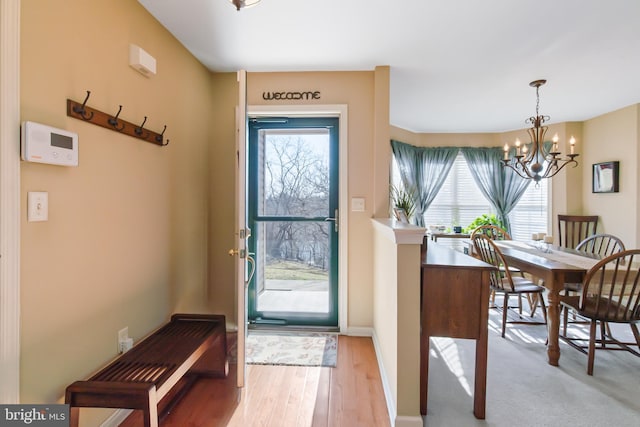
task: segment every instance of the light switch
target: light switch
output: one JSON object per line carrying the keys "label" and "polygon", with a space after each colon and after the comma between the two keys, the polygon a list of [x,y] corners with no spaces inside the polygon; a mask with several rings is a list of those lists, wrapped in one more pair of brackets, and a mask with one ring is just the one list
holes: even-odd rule
{"label": "light switch", "polygon": [[352,197],[351,210],[354,212],[361,212],[365,211],[365,199],[363,198],[358,198],[354,197],[353,199]]}
{"label": "light switch", "polygon": [[48,192],[28,192],[27,203],[27,218],[29,222],[46,221],[48,220]]}

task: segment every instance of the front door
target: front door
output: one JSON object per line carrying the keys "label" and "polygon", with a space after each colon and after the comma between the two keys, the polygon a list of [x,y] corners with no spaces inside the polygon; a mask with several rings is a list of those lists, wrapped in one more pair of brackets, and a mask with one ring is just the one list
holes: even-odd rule
{"label": "front door", "polygon": [[338,118],[312,118],[263,117],[249,119],[249,191],[248,205],[249,224],[253,234],[248,241],[250,253],[255,254],[256,266],[255,273],[249,285],[248,301],[249,307],[249,322],[253,324],[338,327]]}

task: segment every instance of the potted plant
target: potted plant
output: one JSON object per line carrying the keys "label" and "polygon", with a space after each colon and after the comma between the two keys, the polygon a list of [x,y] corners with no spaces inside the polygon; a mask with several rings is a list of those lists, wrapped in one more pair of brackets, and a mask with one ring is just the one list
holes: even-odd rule
{"label": "potted plant", "polygon": [[463,231],[465,234],[469,234],[479,226],[488,225],[492,225],[497,226],[505,230],[505,226],[499,218],[494,214],[483,214],[475,218]]}
{"label": "potted plant", "polygon": [[415,212],[415,203],[414,196],[415,192],[411,190],[407,190],[403,187],[397,187],[392,185],[390,191],[391,199],[392,203],[392,207],[395,208],[404,210],[406,217],[410,220]]}

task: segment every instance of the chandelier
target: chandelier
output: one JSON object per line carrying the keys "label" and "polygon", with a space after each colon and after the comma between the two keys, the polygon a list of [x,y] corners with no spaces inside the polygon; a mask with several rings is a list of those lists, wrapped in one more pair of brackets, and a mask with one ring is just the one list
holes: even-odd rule
{"label": "chandelier", "polygon": [[255,5],[261,1],[259,0],[229,0],[237,9],[237,11],[240,11],[240,9],[251,7]]}
{"label": "chandelier", "polygon": [[539,88],[547,82],[542,79],[531,82],[530,86],[536,88],[536,115],[527,119],[525,123],[534,125],[528,131],[531,141],[530,149],[527,145],[522,145],[518,138],[515,142],[515,154],[514,158],[509,158],[509,145],[505,143],[503,165],[512,169],[522,178],[534,180],[537,184],[541,179],[553,177],[568,164],[573,164],[575,168],[579,163],[574,159],[579,155],[574,153],[575,147],[575,139],[572,135],[570,142],[570,153],[563,157],[558,147],[558,134],[553,135],[552,143],[545,148],[544,139],[547,129],[544,123],[548,121],[550,117],[539,114]]}

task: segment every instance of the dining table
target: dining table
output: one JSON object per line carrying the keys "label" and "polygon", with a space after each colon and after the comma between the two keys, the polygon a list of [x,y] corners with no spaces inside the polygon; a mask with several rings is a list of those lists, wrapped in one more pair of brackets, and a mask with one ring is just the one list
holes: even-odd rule
{"label": "dining table", "polygon": [[598,255],[534,241],[496,240],[495,242],[504,256],[509,265],[529,274],[536,278],[543,280],[543,284],[547,291],[547,317],[548,339],[547,347],[548,363],[554,366],[558,366],[560,357],[559,336],[560,326],[560,293],[564,288],[564,283],[581,283],[588,270],[602,258]]}
{"label": "dining table", "polygon": [[428,231],[427,234],[431,239],[432,241],[437,242],[439,238],[460,239],[469,239],[471,234],[465,233],[460,233],[440,231]]}

